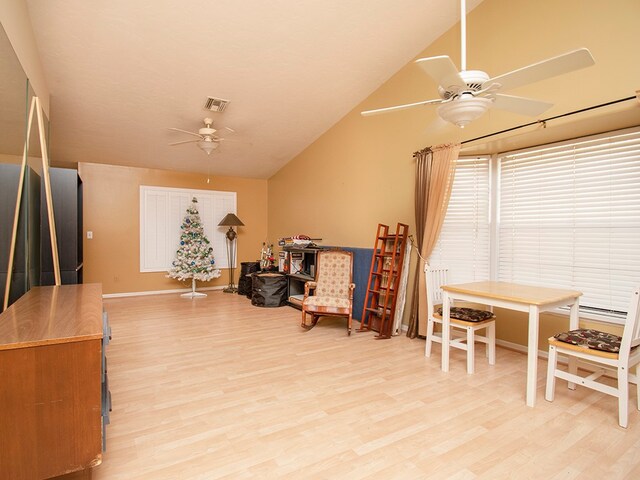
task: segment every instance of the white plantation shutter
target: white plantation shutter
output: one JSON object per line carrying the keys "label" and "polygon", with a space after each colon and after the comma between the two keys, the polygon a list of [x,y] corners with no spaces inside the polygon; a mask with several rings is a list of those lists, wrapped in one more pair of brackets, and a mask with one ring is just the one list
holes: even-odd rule
{"label": "white plantation shutter", "polygon": [[429,264],[449,267],[448,280],[453,283],[488,280],[490,269],[490,231],[489,227],[490,213],[490,157],[460,157],[457,162],[455,176],[450,201],[438,242],[429,259]]}
{"label": "white plantation shutter", "polygon": [[502,281],[576,289],[585,293],[580,299],[581,309],[592,309],[597,312],[626,312],[631,289],[640,282],[640,129],[631,129],[522,151],[499,156],[500,182],[498,238],[498,280]]}
{"label": "white plantation shutter", "polygon": [[207,190],[196,190],[149,186],[140,186],[140,272],[167,271],[171,266],[179,246],[182,222],[194,196],[198,201],[197,207],[205,234],[212,246],[217,268],[229,268],[226,252],[226,232],[229,227],[219,227],[218,224],[227,213],[236,213],[237,197],[236,192],[227,192]]}

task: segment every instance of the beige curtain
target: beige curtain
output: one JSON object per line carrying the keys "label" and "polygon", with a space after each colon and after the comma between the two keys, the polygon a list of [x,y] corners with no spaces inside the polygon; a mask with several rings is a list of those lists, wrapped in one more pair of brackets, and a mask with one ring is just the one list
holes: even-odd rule
{"label": "beige curtain", "polygon": [[418,337],[418,325],[421,313],[426,312],[426,291],[425,278],[423,273],[424,265],[423,259],[428,258],[437,242],[448,205],[455,173],[455,168],[461,144],[448,144],[424,149],[415,153],[416,163],[415,198],[416,245],[422,258],[418,258],[418,263],[415,274],[413,297],[407,336],[411,338]]}

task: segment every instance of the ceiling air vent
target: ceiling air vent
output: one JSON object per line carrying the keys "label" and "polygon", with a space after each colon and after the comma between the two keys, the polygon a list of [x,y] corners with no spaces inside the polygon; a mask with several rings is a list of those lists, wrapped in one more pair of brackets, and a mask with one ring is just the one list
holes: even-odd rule
{"label": "ceiling air vent", "polygon": [[204,109],[214,112],[223,112],[227,106],[229,102],[228,100],[220,99],[221,98],[208,97],[204,107]]}

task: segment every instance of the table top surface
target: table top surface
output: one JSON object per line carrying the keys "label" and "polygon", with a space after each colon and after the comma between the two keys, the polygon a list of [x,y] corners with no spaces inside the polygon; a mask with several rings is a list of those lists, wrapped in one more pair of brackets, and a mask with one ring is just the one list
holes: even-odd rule
{"label": "table top surface", "polygon": [[443,285],[442,288],[446,292],[481,296],[485,298],[532,305],[544,305],[577,298],[582,295],[581,291],[526,285],[505,282],[485,281],[460,284]]}
{"label": "table top surface", "polygon": [[102,284],[83,284],[81,285],[71,285],[34,287],[0,314],[0,350],[5,350],[51,344],[64,343],[94,339],[101,339],[103,335],[102,304]]}

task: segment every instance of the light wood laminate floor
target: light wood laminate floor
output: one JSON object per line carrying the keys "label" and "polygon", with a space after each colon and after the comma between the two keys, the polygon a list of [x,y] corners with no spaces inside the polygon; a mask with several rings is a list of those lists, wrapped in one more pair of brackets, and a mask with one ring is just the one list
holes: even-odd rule
{"label": "light wood laminate floor", "polygon": [[424,340],[401,337],[375,341],[373,332],[355,333],[348,338],[343,320],[321,320],[316,328],[306,332],[299,327],[300,312],[290,307],[254,308],[246,297],[215,291],[205,298],[185,299],[176,294],[104,300],[114,335],[108,350],[108,368],[113,407],[103,464],[92,471],[92,480],[141,479],[403,479],[603,479],[640,479],[640,413],[631,408],[629,429],[617,426],[617,399],[584,388],[571,392],[559,380],[554,403],[543,400],[546,363],[541,362],[538,372],[539,403],[533,409],[524,405],[527,356],[498,347],[496,366],[489,366],[478,348],[475,375],[466,375],[465,351],[453,351],[449,374],[440,371],[440,351],[437,345],[431,358],[424,358]]}

